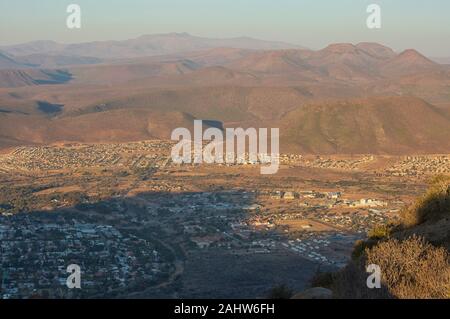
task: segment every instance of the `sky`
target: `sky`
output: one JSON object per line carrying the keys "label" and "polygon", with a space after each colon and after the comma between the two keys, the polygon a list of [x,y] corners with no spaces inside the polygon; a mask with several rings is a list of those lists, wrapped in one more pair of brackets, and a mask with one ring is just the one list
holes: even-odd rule
{"label": "sky", "polygon": [[[377,42],[387,45],[398,51],[408,48],[414,48],[429,56],[442,57],[450,57],[450,1],[446,0],[196,0],[0,0],[0,45],[14,44],[37,40],[52,40],[64,43],[71,43],[104,40],[120,40],[134,38],[144,34],[179,32],[187,32],[193,35],[220,38],[247,36],[268,40],[284,41],[319,50],[331,43],[344,42],[356,43],[364,41]],[[367,6],[373,3],[380,4],[382,22],[381,29],[370,29],[366,27]],[[66,25],[67,14],[66,9],[69,4],[78,4],[81,8],[81,29],[68,29]]]}

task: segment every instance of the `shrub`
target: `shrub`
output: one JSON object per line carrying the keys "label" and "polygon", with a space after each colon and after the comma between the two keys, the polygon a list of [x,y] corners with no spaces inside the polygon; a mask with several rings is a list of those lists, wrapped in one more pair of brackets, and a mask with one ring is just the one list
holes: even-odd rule
{"label": "shrub", "polygon": [[378,241],[373,239],[370,239],[370,238],[366,240],[357,240],[355,244],[352,253],[352,259],[354,259],[355,260],[360,258],[365,253],[366,249],[370,248],[376,245]]}
{"label": "shrub", "polygon": [[380,239],[388,238],[390,235],[392,228],[393,230],[393,225],[386,224],[382,224],[376,226],[368,232],[368,237],[371,239],[379,240]]}
{"label": "shrub", "polygon": [[[446,248],[435,247],[428,243],[424,239],[414,236],[404,240],[390,239],[379,243],[374,247],[366,249],[362,258],[352,262],[343,270],[337,274],[334,289],[335,295],[340,298],[448,298],[450,293],[450,271],[449,256]],[[367,278],[369,274],[364,271],[368,264],[376,264],[381,268],[382,289],[368,289],[366,283]]]}
{"label": "shrub", "polygon": [[292,290],[286,285],[284,284],[279,284],[281,285],[274,286],[269,293],[268,298],[271,299],[290,299],[293,295],[294,294]]}
{"label": "shrub", "polygon": [[319,287],[331,289],[333,287],[335,274],[331,272],[317,272],[311,280],[310,282],[310,286],[313,287]]}
{"label": "shrub", "polygon": [[428,221],[436,221],[443,218],[450,217],[450,176],[439,175],[431,181],[431,185],[426,194],[419,199],[411,208],[405,209],[401,212],[401,219],[404,226],[409,227],[416,226]]}
{"label": "shrub", "polygon": [[414,236],[403,241],[391,240],[382,243],[367,251],[367,264],[377,264],[382,269],[382,278],[383,284],[387,286],[391,294],[399,298],[447,298],[450,287],[450,269],[449,258],[447,250],[443,248],[437,248],[428,243],[422,238]]}

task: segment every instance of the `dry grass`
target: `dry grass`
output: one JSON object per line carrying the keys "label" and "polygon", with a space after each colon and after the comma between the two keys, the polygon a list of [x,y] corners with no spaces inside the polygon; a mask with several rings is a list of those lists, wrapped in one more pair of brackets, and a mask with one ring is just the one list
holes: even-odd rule
{"label": "dry grass", "polygon": [[375,264],[379,265],[382,271],[382,281],[392,295],[398,298],[448,298],[450,290],[450,271],[449,256],[446,249],[435,247],[425,241],[421,238],[415,236],[403,241],[399,241],[394,239],[382,243],[367,251],[367,264]]}
{"label": "dry grass", "polygon": [[290,299],[294,294],[293,290],[291,288],[284,284],[280,284],[273,287],[270,291],[267,298],[270,299]]}
{"label": "dry grass", "polygon": [[[405,240],[390,239],[366,250],[363,257],[350,263],[347,267],[336,275],[333,288],[336,298],[422,298],[450,298],[450,271],[449,256],[446,248],[435,247],[428,243],[424,239],[414,236]],[[375,264],[381,267],[382,289],[368,289],[366,283],[369,274],[365,272],[366,265]]]}
{"label": "dry grass", "polygon": [[320,287],[330,289],[332,289],[336,274],[332,272],[320,272],[318,271],[310,281],[310,286],[313,287]]}
{"label": "dry grass", "polygon": [[423,196],[411,207],[403,211],[401,215],[402,222],[405,227],[410,227],[422,224],[426,222],[433,222],[441,219],[450,217],[450,176],[441,175],[434,178],[431,182],[431,186],[424,196]]}
{"label": "dry grass", "polygon": [[[357,242],[352,255],[353,259],[346,268],[336,274],[334,278],[333,287],[336,298],[450,298],[450,269],[448,249],[448,220],[450,216],[450,177],[441,175],[431,180],[429,190],[413,205],[402,212],[400,225],[389,225],[376,227],[370,232],[367,240]],[[380,266],[382,273],[382,289],[367,289],[366,281],[369,275],[365,270],[366,266],[373,264]],[[416,235],[421,234],[422,238]]]}

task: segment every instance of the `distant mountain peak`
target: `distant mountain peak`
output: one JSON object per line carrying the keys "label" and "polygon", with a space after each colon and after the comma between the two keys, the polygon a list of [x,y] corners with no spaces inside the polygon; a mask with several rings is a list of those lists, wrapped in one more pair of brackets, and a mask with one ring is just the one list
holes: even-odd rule
{"label": "distant mountain peak", "polygon": [[361,42],[355,46],[374,56],[380,58],[392,58],[396,56],[396,53],[390,48],[384,45],[374,42]]}
{"label": "distant mountain peak", "polygon": [[179,33],[175,32],[170,34],[176,36],[181,37],[191,37],[192,35],[186,32],[183,32]]}
{"label": "distant mountain peak", "polygon": [[142,39],[158,37],[183,37],[185,38],[190,37],[194,37],[194,36],[186,32],[178,33],[180,32],[171,32],[167,33],[151,34],[144,34],[134,39]]}
{"label": "distant mountain peak", "polygon": [[436,70],[440,65],[432,61],[417,51],[413,49],[407,49],[391,59],[388,63],[383,66],[384,74],[397,75],[407,75],[416,73],[420,72]]}
{"label": "distant mountain peak", "polygon": [[433,62],[429,59],[414,49],[406,49],[397,56],[400,58],[406,59],[423,60],[434,64],[434,62]]}
{"label": "distant mountain peak", "polygon": [[413,67],[432,67],[437,65],[438,64],[434,62],[429,59],[417,51],[413,49],[407,49],[399,54],[394,60],[398,63],[402,63],[404,65],[410,65]]}
{"label": "distant mountain peak", "polygon": [[340,54],[344,53],[357,52],[358,50],[358,48],[354,45],[350,43],[335,43],[327,46],[323,51],[326,51],[332,53]]}
{"label": "distant mountain peak", "polygon": [[60,44],[50,41],[38,41],[17,45],[0,47],[1,49],[15,56],[21,56],[33,54],[48,54],[70,56],[84,56],[105,59],[115,59],[145,57],[169,54],[183,53],[221,47],[225,47],[243,49],[268,50],[298,48],[300,46],[282,42],[261,40],[247,37],[235,38],[211,38],[195,36],[185,32],[179,33],[151,34],[143,35],[137,38],[120,41],[97,41],[84,43],[64,44]]}

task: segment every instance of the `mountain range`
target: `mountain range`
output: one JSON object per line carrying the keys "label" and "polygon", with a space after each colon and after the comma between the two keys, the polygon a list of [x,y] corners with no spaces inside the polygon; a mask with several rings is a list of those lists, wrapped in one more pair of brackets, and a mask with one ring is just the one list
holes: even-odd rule
{"label": "mountain range", "polygon": [[271,42],[248,38],[218,39],[202,38],[183,34],[150,35],[124,41],[110,41],[75,44],[60,44],[49,41],[40,41],[18,45],[0,47],[0,147],[67,141],[97,142],[104,141],[122,141],[155,138],[170,138],[171,129],[181,126],[189,126],[194,118],[220,121],[226,126],[280,127],[282,151],[293,151],[307,153],[373,153],[388,154],[421,153],[447,153],[450,149],[450,67],[436,62],[411,49],[398,53],[388,47],[375,43],[336,43],[316,51],[280,42]]}
{"label": "mountain range", "polygon": [[33,61],[32,64],[44,57],[63,57],[67,59],[70,57],[77,59],[89,57],[99,59],[119,59],[163,55],[224,47],[260,50],[299,48],[301,47],[283,42],[266,41],[255,39],[248,37],[243,37],[224,39],[216,39],[193,36],[187,33],[170,33],[166,34],[144,35],[134,39],[119,41],[101,41],[72,44],[63,44],[52,41],[36,41],[22,44],[7,46],[0,46],[0,50],[14,56],[24,58]]}

